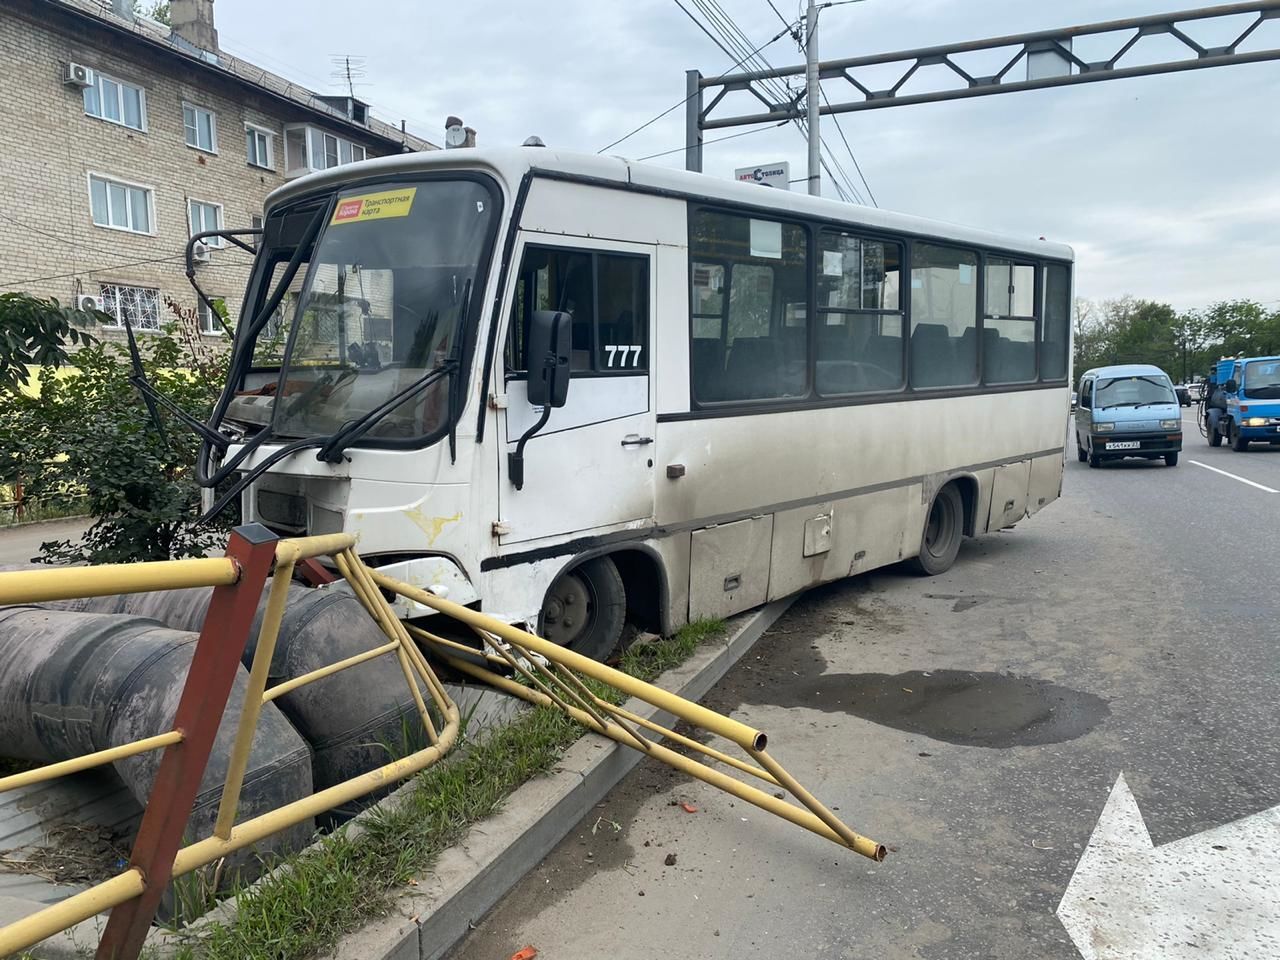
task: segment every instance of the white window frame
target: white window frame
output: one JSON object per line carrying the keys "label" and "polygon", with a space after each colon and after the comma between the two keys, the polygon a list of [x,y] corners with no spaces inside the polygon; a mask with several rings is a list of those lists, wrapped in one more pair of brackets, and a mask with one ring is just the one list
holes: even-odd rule
{"label": "white window frame", "polygon": [[[91,86],[96,90],[100,112],[102,105],[102,90],[101,83],[104,79],[116,84],[120,89],[118,100],[120,119],[112,119],[101,112],[94,114],[85,109],[86,116],[108,123],[144,133],[148,133],[146,89],[139,84],[128,82],[108,73],[94,70],[94,82]],[[123,92],[126,87],[136,90],[139,94],[140,126],[135,127],[125,122]]]}
{"label": "white window frame", "polygon": [[[219,317],[205,302],[202,298],[197,297],[196,310],[198,330],[201,336],[225,336],[226,332]],[[215,296],[209,296],[210,300],[219,299]],[[206,329],[206,319],[209,323]]]}
{"label": "white window frame", "polygon": [[[91,170],[86,173],[86,185],[90,202],[90,220],[96,227],[145,236],[156,236],[156,216],[155,191],[152,186],[129,181],[100,171]],[[129,226],[120,226],[109,223],[98,223],[93,216],[93,183],[95,179],[106,183],[142,191],[146,194],[149,225],[149,230],[139,230]],[[107,193],[108,211],[108,221],[110,221],[110,189]],[[132,210],[131,205],[128,212],[128,219],[132,220]]]}
{"label": "white window frame", "polygon": [[[210,108],[201,106],[189,101],[182,101],[184,141],[189,148],[213,155],[218,155],[217,113]],[[210,147],[201,146],[198,142],[199,138],[199,122],[201,113],[209,114],[210,122],[210,132],[211,142]],[[185,115],[188,108],[195,113],[195,130],[197,143],[193,143],[186,139],[186,126]]]}
{"label": "white window frame", "polygon": [[[282,138],[285,148],[284,173],[286,177],[295,177],[314,172],[330,169],[357,161],[353,152],[359,151],[361,160],[368,159],[367,149],[364,144],[347,137],[333,133],[318,125],[301,123],[285,125]],[[306,167],[290,167],[287,144],[289,132],[301,129],[306,152]],[[336,155],[338,161],[333,167],[323,164],[326,159],[325,144],[326,138],[336,141]],[[345,161],[341,160],[344,146],[349,158]]]}
{"label": "white window frame", "polygon": [[[134,324],[133,329],[138,332],[154,333],[162,331],[164,325],[161,310],[163,306],[159,288],[153,287],[137,286],[133,284],[108,282],[99,282],[99,296],[101,297],[104,288],[114,288],[118,291],[123,289],[140,290],[154,292],[156,296],[156,326],[152,327]],[[117,293],[116,300],[116,314],[108,314],[114,317],[114,323],[103,323],[104,327],[110,329],[124,329],[124,322],[119,313],[120,298]]]}
{"label": "white window frame", "polygon": [[[187,197],[187,207],[189,236],[194,236],[205,229],[210,229],[206,226],[201,230],[196,230],[193,221],[193,209],[196,205],[215,208],[216,214],[216,224],[212,229],[220,230],[225,229],[224,208],[222,204],[193,197]],[[220,248],[224,246],[224,240],[219,237],[212,237],[201,241],[211,247]]]}
{"label": "white window frame", "polygon": [[245,127],[246,135],[251,134],[264,138],[265,142],[266,163],[259,163],[248,157],[248,149],[246,140],[246,161],[249,166],[260,169],[275,170],[274,144],[275,132],[269,128],[259,125],[246,122]]}

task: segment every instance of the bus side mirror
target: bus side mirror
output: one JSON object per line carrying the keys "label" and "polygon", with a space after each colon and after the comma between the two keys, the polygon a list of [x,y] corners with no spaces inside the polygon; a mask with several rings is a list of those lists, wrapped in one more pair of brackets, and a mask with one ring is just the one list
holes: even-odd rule
{"label": "bus side mirror", "polygon": [[1238,389],[1238,382],[1234,379],[1228,379],[1223,386],[1224,390],[1229,393],[1236,393]]}
{"label": "bus side mirror", "polygon": [[569,386],[572,342],[572,319],[570,314],[559,311],[535,311],[531,318],[527,356],[528,360],[527,396],[530,405],[556,408],[565,406]]}

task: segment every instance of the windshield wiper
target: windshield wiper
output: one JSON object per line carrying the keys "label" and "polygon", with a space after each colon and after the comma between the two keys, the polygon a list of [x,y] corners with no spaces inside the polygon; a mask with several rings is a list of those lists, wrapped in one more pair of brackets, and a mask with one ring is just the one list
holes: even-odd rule
{"label": "windshield wiper", "polygon": [[355,442],[377,423],[385,414],[413,395],[457,369],[460,363],[455,359],[448,359],[393,395],[381,404],[359,417],[346,423],[326,441],[316,455],[317,460],[332,463],[341,462],[345,449]]}

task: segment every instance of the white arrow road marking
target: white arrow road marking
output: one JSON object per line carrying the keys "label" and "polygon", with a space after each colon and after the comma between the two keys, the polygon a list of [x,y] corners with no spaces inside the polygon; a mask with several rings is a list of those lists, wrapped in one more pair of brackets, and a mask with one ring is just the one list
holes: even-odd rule
{"label": "white arrow road marking", "polygon": [[1189,460],[1188,462],[1195,465],[1227,477],[1272,494],[1280,493],[1278,490],[1226,471],[1195,460]]}
{"label": "white arrow road marking", "polygon": [[1154,848],[1134,797],[1122,774],[1117,780],[1056,913],[1085,960],[1183,960],[1272,960],[1280,956],[1280,806],[1178,841]]}

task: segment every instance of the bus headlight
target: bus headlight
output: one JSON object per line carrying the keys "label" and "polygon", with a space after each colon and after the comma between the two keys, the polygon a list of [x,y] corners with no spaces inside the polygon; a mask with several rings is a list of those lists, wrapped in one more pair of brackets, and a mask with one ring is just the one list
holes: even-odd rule
{"label": "bus headlight", "polygon": [[1093,425],[1093,431],[1099,433],[1114,431],[1115,426],[1114,422],[1095,422]]}
{"label": "bus headlight", "polygon": [[1244,426],[1255,427],[1267,426],[1268,418],[1262,417],[1253,417],[1243,420]]}
{"label": "bus headlight", "polygon": [[1161,420],[1160,425],[1161,429],[1168,430],[1173,430],[1181,427],[1181,419],[1168,419],[1166,420]]}

